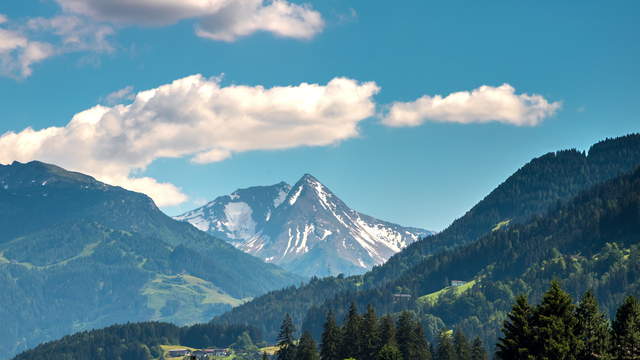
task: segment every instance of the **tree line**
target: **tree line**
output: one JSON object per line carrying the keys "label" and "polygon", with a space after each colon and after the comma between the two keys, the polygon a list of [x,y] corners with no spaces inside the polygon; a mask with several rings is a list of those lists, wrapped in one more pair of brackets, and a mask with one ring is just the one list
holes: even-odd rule
{"label": "tree line", "polygon": [[396,319],[388,314],[378,319],[373,306],[369,305],[365,314],[359,314],[355,303],[351,303],[342,325],[338,324],[332,310],[327,313],[319,347],[308,330],[297,340],[293,337],[296,330],[290,315],[286,315],[281,325],[278,340],[277,360],[443,360],[485,360],[489,357],[480,339],[470,342],[461,330],[441,333],[436,347],[428,342],[421,324],[412,312],[404,311]]}
{"label": "tree line", "polygon": [[608,318],[601,310],[595,297],[590,290],[585,293],[576,306],[569,294],[562,290],[558,282],[554,281],[537,306],[530,305],[525,296],[518,296],[514,305],[503,327],[503,337],[498,340],[496,358],[507,360],[554,359],[571,360],[640,360],[640,302],[632,296],[627,297],[616,313],[614,320],[610,322]]}

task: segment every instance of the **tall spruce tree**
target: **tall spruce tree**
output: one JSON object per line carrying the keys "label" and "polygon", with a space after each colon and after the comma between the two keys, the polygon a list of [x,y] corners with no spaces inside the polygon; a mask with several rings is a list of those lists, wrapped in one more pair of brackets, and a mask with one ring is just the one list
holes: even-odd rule
{"label": "tall spruce tree", "polygon": [[484,347],[482,341],[479,337],[476,337],[472,344],[470,360],[488,360],[488,355],[485,348]]}
{"label": "tall spruce tree", "polygon": [[431,360],[431,353],[422,327],[411,312],[405,311],[399,316],[396,336],[398,347],[404,359],[421,360]]}
{"label": "tall spruce tree", "polygon": [[279,334],[277,346],[278,346],[277,356],[277,360],[295,360],[296,350],[294,339],[295,328],[292,320],[289,314],[287,313],[282,323]]}
{"label": "tall spruce tree", "polygon": [[362,323],[362,318],[359,314],[355,302],[352,302],[343,327],[342,334],[342,339],[340,349],[340,355],[342,359],[347,358],[355,358],[361,354],[361,345],[360,338]]}
{"label": "tall spruce tree", "polygon": [[308,331],[305,331],[301,337],[297,346],[296,347],[296,351],[295,360],[320,360],[320,357],[318,353],[317,346],[311,335]]}
{"label": "tall spruce tree", "polygon": [[454,347],[458,360],[471,360],[471,346],[468,341],[462,329],[457,329],[454,333],[454,337],[453,341]]}
{"label": "tall spruce tree", "polygon": [[378,320],[374,309],[372,305],[368,305],[367,312],[364,317],[361,329],[361,353],[358,359],[375,359],[377,353],[379,349],[380,339],[380,330]]}
{"label": "tall spruce tree", "polygon": [[397,346],[397,342],[396,335],[397,332],[394,320],[388,315],[386,315],[381,318],[380,323],[380,349],[386,345],[390,345]]}
{"label": "tall spruce tree", "polygon": [[432,360],[433,357],[430,344],[427,342],[423,327],[421,325],[417,320],[415,323],[415,329],[412,335],[413,339],[412,341],[413,347],[412,353],[417,360]]}
{"label": "tall spruce tree", "polygon": [[436,352],[436,360],[456,360],[456,356],[454,346],[453,346],[449,332],[442,332],[439,337],[438,346]]}
{"label": "tall spruce tree", "polygon": [[340,354],[341,338],[341,332],[336,322],[335,317],[332,311],[328,311],[327,315],[322,336],[321,351],[320,355],[322,360],[341,360]]}
{"label": "tall spruce tree", "polygon": [[400,316],[397,323],[397,331],[396,335],[397,345],[404,359],[412,359],[411,343],[413,339],[412,333],[414,332],[414,321],[412,313],[407,311],[403,311]]}
{"label": "tall spruce tree", "polygon": [[575,360],[581,347],[581,341],[576,335],[577,320],[575,316],[575,306],[569,294],[564,292],[557,281],[552,281],[549,289],[544,295],[542,301],[536,308],[534,312],[534,343],[531,350],[535,358],[544,359]]}
{"label": "tall spruce tree", "polygon": [[614,346],[614,353],[617,360],[635,360],[640,359],[640,303],[635,297],[628,296],[617,311],[613,324]]}
{"label": "tall spruce tree", "polygon": [[611,359],[611,338],[610,334],[609,323],[606,317],[600,310],[597,300],[591,291],[587,291],[583,296],[576,310],[576,317],[577,321],[576,334],[582,340],[582,345],[579,351],[579,359],[584,360]]}
{"label": "tall spruce tree", "polygon": [[532,359],[532,332],[533,310],[524,295],[521,295],[516,298],[516,301],[511,311],[508,315],[508,320],[505,320],[502,330],[504,336],[500,339],[497,345],[496,358],[504,360],[525,360]]}

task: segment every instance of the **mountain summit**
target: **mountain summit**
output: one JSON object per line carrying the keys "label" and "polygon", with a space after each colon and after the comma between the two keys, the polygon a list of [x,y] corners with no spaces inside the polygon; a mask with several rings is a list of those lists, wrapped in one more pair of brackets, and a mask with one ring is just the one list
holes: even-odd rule
{"label": "mountain summit", "polygon": [[376,265],[380,265],[403,248],[432,232],[421,229],[404,227],[376,219],[353,210],[312,175],[306,174],[292,186],[283,182],[269,186],[260,186],[237,190],[229,195],[219,197],[202,207],[176,217],[176,219],[189,222],[200,229],[225,239],[239,249],[301,275],[355,274],[362,273]]}

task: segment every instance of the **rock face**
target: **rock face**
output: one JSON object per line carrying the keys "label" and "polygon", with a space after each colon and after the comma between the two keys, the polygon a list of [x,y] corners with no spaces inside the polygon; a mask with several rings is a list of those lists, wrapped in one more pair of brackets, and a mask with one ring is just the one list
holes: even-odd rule
{"label": "rock face", "polygon": [[226,240],[241,250],[278,265],[292,272],[306,276],[339,274],[358,274],[383,263],[390,257],[411,243],[433,233],[422,229],[404,227],[376,219],[353,210],[314,177],[306,173],[295,185],[291,186],[283,182],[270,186],[261,186],[238,190],[230,195],[219,197],[202,207],[178,216],[178,220],[187,221],[199,228]]}

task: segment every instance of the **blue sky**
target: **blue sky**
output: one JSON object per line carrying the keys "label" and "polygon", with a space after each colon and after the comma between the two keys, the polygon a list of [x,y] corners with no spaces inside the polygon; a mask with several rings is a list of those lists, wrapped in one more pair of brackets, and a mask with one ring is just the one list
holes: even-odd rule
{"label": "blue sky", "polygon": [[[74,115],[93,106],[136,103],[130,94],[158,87],[197,73],[204,76],[193,85],[218,88],[225,97],[234,85],[267,89],[269,106],[252,107],[249,116],[243,106],[234,107],[210,97],[205,103],[228,114],[224,121],[236,125],[251,115],[267,122],[276,117],[282,134],[241,131],[229,142],[212,127],[211,147],[216,149],[216,162],[196,163],[190,160],[206,149],[206,135],[197,149],[184,150],[192,139],[162,128],[167,148],[157,149],[145,160],[126,158],[143,155],[136,153],[95,150],[106,147],[97,136],[89,146],[96,153],[87,158],[72,155],[86,150],[67,144],[67,136],[20,151],[9,137],[0,138],[0,162],[41,158],[103,178],[143,177],[174,185],[184,197],[181,203],[163,208],[172,215],[237,188],[286,181],[292,183],[305,173],[312,173],[353,208],[385,220],[437,230],[443,229],[529,160],[550,151],[568,148],[584,149],[600,139],[640,131],[639,89],[640,71],[640,4],[636,1],[527,2],[519,1],[403,1],[400,6],[381,1],[333,0],[280,3],[308,17],[293,23],[285,11],[274,19],[255,17],[274,3],[254,0],[256,8],[232,16],[223,10],[179,9],[187,15],[177,18],[150,7],[137,19],[124,0],[120,9],[91,8],[95,0],[25,0],[0,3],[5,44],[10,34],[23,45],[3,45],[0,31],[0,133],[12,132],[23,141],[37,142],[22,130],[67,126]],[[447,95],[488,86],[493,91],[506,83],[514,90],[498,93],[510,101],[523,101],[526,112],[509,115],[482,115],[497,113],[494,103],[482,99],[457,108],[428,106],[419,111],[413,102],[423,96]],[[318,84],[324,90],[334,78],[348,78],[350,88],[336,96],[323,114],[302,114],[286,107],[281,93],[268,92],[272,87],[286,87],[306,100],[300,83]],[[175,121],[183,121],[190,98],[173,96],[174,87],[157,107],[176,114]],[[42,59],[29,63],[26,73],[24,52],[32,44],[45,44]],[[390,105],[400,101],[417,117],[392,120]],[[315,121],[312,130],[286,127],[306,120],[308,115]],[[122,122],[139,120],[143,111],[117,118]],[[353,105],[345,100],[348,94],[363,92]],[[119,100],[108,95],[125,88]],[[522,100],[521,94],[536,95],[536,99]],[[137,138],[134,147],[145,142],[144,134]],[[366,82],[375,82],[376,90],[365,87]],[[246,18],[259,18],[247,27]],[[197,28],[212,36],[197,35]]]}

